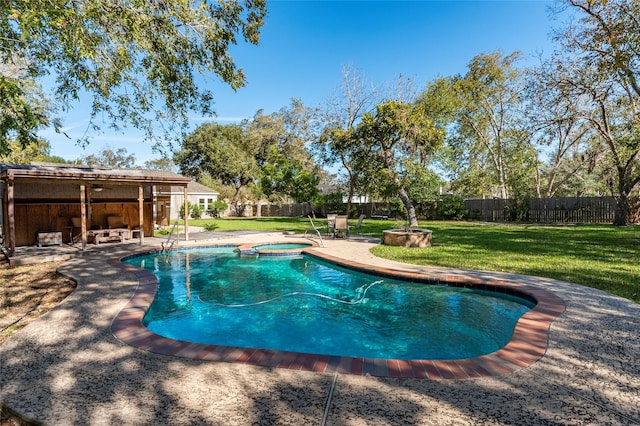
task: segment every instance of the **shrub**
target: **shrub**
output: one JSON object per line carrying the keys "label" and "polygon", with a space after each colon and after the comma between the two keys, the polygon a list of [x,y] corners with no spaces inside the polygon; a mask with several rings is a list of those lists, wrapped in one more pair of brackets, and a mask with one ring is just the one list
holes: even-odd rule
{"label": "shrub", "polygon": [[529,201],[528,197],[524,196],[517,196],[509,200],[505,208],[507,219],[511,221],[524,222],[529,220]]}
{"label": "shrub", "polygon": [[228,206],[229,205],[225,202],[221,200],[216,200],[213,205],[208,211],[208,214],[213,217],[218,218],[219,218],[221,213],[227,210]]}
{"label": "shrub", "polygon": [[203,227],[205,231],[212,232],[216,230],[220,225],[214,221],[215,222],[209,222],[205,223]]}
{"label": "shrub", "polygon": [[190,217],[194,219],[200,219],[202,216],[203,211],[204,213],[204,209],[202,206],[198,205],[194,205],[190,204],[189,206],[190,212]]}
{"label": "shrub", "polygon": [[444,195],[439,198],[438,204],[438,216],[443,219],[456,220],[461,220],[468,216],[469,213],[464,204],[464,201],[461,197],[453,195]]}

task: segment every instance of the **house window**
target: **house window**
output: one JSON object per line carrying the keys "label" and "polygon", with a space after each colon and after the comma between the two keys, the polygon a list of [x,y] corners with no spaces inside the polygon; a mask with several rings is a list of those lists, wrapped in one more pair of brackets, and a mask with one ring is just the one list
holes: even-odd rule
{"label": "house window", "polygon": [[199,197],[198,199],[198,203],[201,208],[202,208],[204,212],[206,212],[214,207],[215,199],[216,198],[209,198]]}

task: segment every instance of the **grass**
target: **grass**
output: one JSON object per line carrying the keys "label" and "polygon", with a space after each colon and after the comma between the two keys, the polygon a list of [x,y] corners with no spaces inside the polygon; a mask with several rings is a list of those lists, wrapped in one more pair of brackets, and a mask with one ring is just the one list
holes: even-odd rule
{"label": "grass", "polygon": [[380,257],[413,264],[508,272],[547,277],[571,282],[602,290],[640,303],[640,267],[639,260],[640,227],[615,227],[607,225],[551,226],[512,225],[492,225],[473,223],[441,222],[429,222],[421,225],[433,230],[432,247],[423,249],[395,247],[381,245],[372,249],[373,253]]}
{"label": "grass", "polygon": [[[380,245],[373,248],[371,252],[380,257],[412,264],[519,273],[552,278],[571,282],[602,290],[640,303],[640,227],[616,227],[609,225],[577,225],[555,226],[496,224],[469,222],[421,222],[419,226],[433,230],[432,248],[405,248]],[[311,226],[307,218],[227,218],[219,219],[189,220],[191,226],[201,226],[205,223],[214,221],[218,226],[215,231],[247,229],[303,232]],[[382,237],[382,230],[396,227],[395,221],[373,220],[367,219],[363,223],[360,233],[371,236]],[[319,219],[315,225],[323,225],[323,220]],[[355,224],[355,218],[350,223]]]}
{"label": "grass", "polygon": [[[219,231],[241,230],[246,229],[265,231],[282,232],[288,231],[299,232],[303,232],[311,226],[308,218],[271,217],[259,218],[235,218],[207,219],[189,220],[189,227],[204,227],[208,224],[215,224],[217,226],[214,232]],[[166,229],[160,231],[156,231],[156,235],[167,235],[172,227],[166,227]],[[179,221],[179,226],[181,232],[183,229],[184,221]]]}

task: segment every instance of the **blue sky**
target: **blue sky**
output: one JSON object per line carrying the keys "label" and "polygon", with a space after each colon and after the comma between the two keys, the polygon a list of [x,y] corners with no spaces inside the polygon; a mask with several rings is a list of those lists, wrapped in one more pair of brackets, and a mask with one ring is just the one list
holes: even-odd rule
{"label": "blue sky", "polygon": [[[452,1],[270,1],[267,5],[268,12],[259,45],[240,44],[231,48],[235,62],[247,75],[247,86],[235,92],[215,78],[210,78],[207,83],[214,92],[217,117],[215,121],[226,123],[253,116],[261,108],[267,114],[289,105],[292,98],[298,98],[306,105],[315,107],[323,104],[341,85],[341,68],[348,64],[359,70],[362,76],[376,85],[394,82],[401,75],[414,79],[416,89],[437,77],[465,73],[467,65],[477,54],[499,50],[506,54],[519,50],[533,63],[537,54],[550,55],[553,46],[549,36],[554,23],[547,12],[552,1]],[[138,164],[160,156],[152,152],[151,143],[142,143],[140,133],[133,129],[123,133],[107,132],[95,135],[86,150],[76,146],[73,139],[79,137],[86,127],[88,116],[85,109],[80,106],[62,117],[65,129],[72,141],[48,131],[41,134],[51,142],[53,154],[70,160],[108,148],[126,148],[128,153],[136,155]],[[193,127],[203,120],[195,117]]]}

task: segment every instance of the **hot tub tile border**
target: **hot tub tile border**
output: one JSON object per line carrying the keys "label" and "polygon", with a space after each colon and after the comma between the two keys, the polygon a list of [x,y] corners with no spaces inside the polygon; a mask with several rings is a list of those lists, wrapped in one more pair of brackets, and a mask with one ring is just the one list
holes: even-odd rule
{"label": "hot tub tile border", "polygon": [[[436,380],[465,379],[505,375],[527,367],[541,359],[547,351],[550,324],[565,311],[564,301],[551,292],[528,284],[512,283],[504,280],[488,279],[460,274],[429,274],[371,266],[343,259],[316,251],[312,247],[301,251],[338,266],[374,274],[378,276],[434,285],[445,285],[487,290],[524,297],[535,302],[535,306],[521,317],[517,323],[510,341],[503,347],[492,353],[474,358],[454,360],[399,360],[343,357],[251,348],[246,348],[186,342],[160,336],[147,329],[141,322],[155,296],[158,284],[155,276],[151,272],[121,262],[126,259],[156,252],[152,251],[139,251],[122,258],[109,259],[108,264],[133,274],[138,282],[138,287],[126,306],[115,317],[111,327],[113,335],[123,342],[136,348],[161,355],[219,362],[229,362],[273,368],[282,368],[336,374],[334,373],[383,377],[416,378]],[[206,247],[230,247],[227,245],[209,245]]]}

